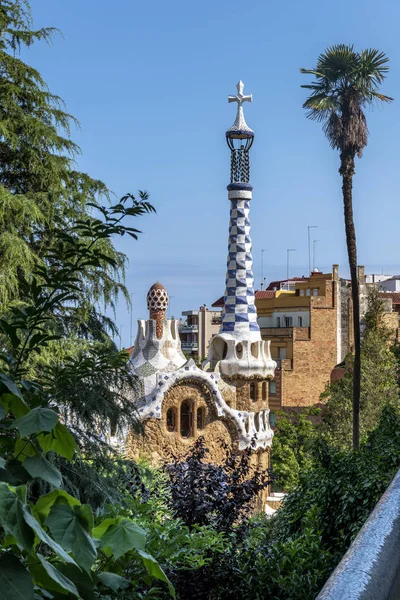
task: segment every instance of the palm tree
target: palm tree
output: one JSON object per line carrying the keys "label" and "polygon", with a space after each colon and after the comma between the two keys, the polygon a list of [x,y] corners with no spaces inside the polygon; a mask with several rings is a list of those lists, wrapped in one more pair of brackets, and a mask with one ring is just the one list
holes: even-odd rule
{"label": "palm tree", "polygon": [[359,416],[361,371],[360,354],[360,312],[357,273],[357,255],[355,230],[353,217],[352,196],[353,177],[355,173],[355,156],[361,157],[368,140],[368,129],[364,109],[377,103],[393,101],[390,97],[383,95],[378,91],[388,71],[388,58],[384,53],[374,49],[368,49],[359,53],[354,50],[352,45],[336,45],[329,48],[319,56],[316,69],[301,69],[302,73],[311,75],[316,79],[311,84],[301,86],[312,91],[303,106],[307,111],[307,117],[322,123],[324,132],[332,148],[340,151],[340,167],[339,172],[342,177],[345,229],[351,280],[353,308],[354,352],[353,405],[353,448],[359,448]]}

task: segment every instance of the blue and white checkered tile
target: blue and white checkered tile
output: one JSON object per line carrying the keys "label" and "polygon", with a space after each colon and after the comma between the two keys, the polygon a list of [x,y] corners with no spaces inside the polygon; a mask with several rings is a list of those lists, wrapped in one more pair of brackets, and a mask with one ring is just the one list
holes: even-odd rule
{"label": "blue and white checkered tile", "polygon": [[249,208],[250,204],[249,200],[231,199],[231,206],[227,265],[226,286],[222,319],[221,332],[248,331],[259,331],[255,304],[254,281],[252,270],[252,246],[250,234]]}

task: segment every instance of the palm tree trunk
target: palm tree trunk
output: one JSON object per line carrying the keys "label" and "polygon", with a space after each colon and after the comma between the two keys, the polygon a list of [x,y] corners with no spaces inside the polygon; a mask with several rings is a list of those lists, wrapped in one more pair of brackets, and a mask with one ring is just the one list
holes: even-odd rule
{"label": "palm tree trunk", "polygon": [[350,153],[342,152],[340,157],[341,159],[341,166],[339,171],[342,176],[342,187],[344,207],[345,230],[351,279],[351,286],[353,310],[354,352],[353,391],[353,449],[359,448],[360,428],[359,420],[360,418],[360,390],[361,382],[360,337],[360,308],[358,284],[357,269],[357,254],[355,230],[353,217],[352,196],[352,180],[355,172],[354,163],[354,156]]}

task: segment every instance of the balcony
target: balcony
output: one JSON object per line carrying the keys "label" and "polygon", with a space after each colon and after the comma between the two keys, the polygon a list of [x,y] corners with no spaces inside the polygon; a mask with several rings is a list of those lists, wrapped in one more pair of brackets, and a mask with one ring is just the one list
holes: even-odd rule
{"label": "balcony", "polygon": [[268,339],[278,337],[288,337],[292,338],[293,336],[293,328],[283,327],[262,327],[261,330],[262,337]]}
{"label": "balcony", "polygon": [[195,352],[198,351],[199,346],[197,341],[195,342],[193,342],[181,341],[181,347],[183,351],[191,351]]}
{"label": "balcony", "polygon": [[198,331],[198,324],[192,325],[191,325],[184,324],[179,326],[179,332],[182,333],[188,332],[189,333],[197,333]]}

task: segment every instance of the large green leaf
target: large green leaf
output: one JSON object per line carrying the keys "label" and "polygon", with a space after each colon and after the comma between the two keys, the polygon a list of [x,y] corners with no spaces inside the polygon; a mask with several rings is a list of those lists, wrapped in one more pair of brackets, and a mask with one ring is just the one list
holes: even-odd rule
{"label": "large green leaf", "polygon": [[89,572],[97,555],[96,549],[93,541],[86,529],[86,523],[79,514],[79,507],[72,508],[68,505],[59,505],[55,504],[52,507],[49,515],[46,520],[46,524],[49,528],[54,539],[68,552],[72,552],[77,563]]}
{"label": "large green leaf", "polygon": [[54,504],[64,504],[72,507],[81,505],[78,499],[70,495],[63,490],[57,489],[44,496],[41,496],[36,504],[33,509],[34,515],[43,523],[49,514],[51,509]]}
{"label": "large green leaf", "polygon": [[74,509],[79,515],[83,523],[85,523],[87,531],[88,531],[91,535],[94,524],[94,520],[92,508],[88,504],[84,504],[79,507],[79,509]]}
{"label": "large green leaf", "polygon": [[37,439],[44,452],[53,451],[69,460],[72,460],[74,452],[77,448],[75,440],[66,426],[59,422],[58,422],[54,428],[50,433],[40,434]]}
{"label": "large green leaf", "polygon": [[21,396],[10,393],[3,393],[0,397],[0,403],[8,413],[9,410],[16,418],[22,417],[29,413],[30,409]]}
{"label": "large green leaf", "polygon": [[101,572],[96,575],[102,583],[107,587],[116,593],[120,589],[126,589],[130,586],[130,582],[126,579],[118,574],[107,572]]}
{"label": "large green leaf", "polygon": [[68,554],[64,549],[47,534],[36,519],[30,512],[28,506],[23,506],[22,508],[25,521],[35,532],[39,539],[50,547],[65,561],[72,564],[76,565],[75,561]]}
{"label": "large green leaf", "polygon": [[[112,554],[116,560],[129,551],[133,549],[140,549],[144,550],[146,542],[146,533],[143,529],[133,522],[123,518],[122,519],[118,519],[116,524],[111,524],[101,538],[99,546],[100,549],[109,548]],[[98,531],[98,527],[92,532],[95,537]]]}
{"label": "large green leaf", "polygon": [[38,455],[31,457],[26,458],[23,463],[23,466],[29,474],[33,477],[41,478],[49,483],[55,487],[60,487],[62,484],[62,478],[61,474],[58,469],[51,464],[44,456],[38,454]]}
{"label": "large green leaf", "polygon": [[32,600],[34,596],[34,587],[32,578],[30,574],[20,562],[17,557],[11,554],[2,553],[0,560],[0,600]]}
{"label": "large green leaf", "polygon": [[38,557],[48,576],[57,584],[64,590],[71,593],[80,599],[80,595],[74,583],[43,557],[41,554],[37,553]]}
{"label": "large green leaf", "polygon": [[33,409],[26,415],[17,419],[14,423],[14,427],[19,430],[21,437],[26,437],[32,434],[42,432],[40,431],[51,432],[57,424],[59,418],[56,412],[50,409],[37,407]]}
{"label": "large green leaf", "polygon": [[31,479],[31,477],[22,465],[20,461],[15,459],[7,461],[4,468],[0,468],[0,481],[3,481],[13,486],[18,486],[25,483]]}
{"label": "large green leaf", "polygon": [[0,482],[0,522],[6,533],[9,533],[15,540],[17,544],[28,552],[31,552],[34,540],[34,535],[32,530],[24,520],[23,511],[23,506],[16,493],[10,490],[7,484]]}
{"label": "large green leaf", "polygon": [[153,556],[142,550],[138,549],[137,551],[142,558],[144,564],[150,576],[155,578],[164,582],[168,585],[169,591],[172,597],[175,598],[176,596],[175,590],[172,584],[159,564]]}
{"label": "large green leaf", "polygon": [[34,456],[37,454],[37,450],[33,441],[29,441],[25,439],[17,439],[15,443],[14,453],[18,458],[18,460],[22,462],[29,456]]}
{"label": "large green leaf", "polygon": [[22,400],[23,400],[21,393],[14,380],[4,373],[0,373],[0,382],[7,388],[10,393],[18,397]]}
{"label": "large green leaf", "polygon": [[60,571],[74,583],[78,590],[81,596],[85,600],[96,600],[100,597],[95,593],[95,584],[92,579],[91,575],[80,569],[80,568],[70,564],[66,564],[57,562],[55,565],[58,570]]}

